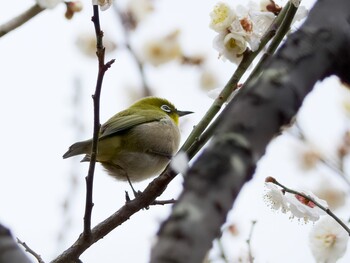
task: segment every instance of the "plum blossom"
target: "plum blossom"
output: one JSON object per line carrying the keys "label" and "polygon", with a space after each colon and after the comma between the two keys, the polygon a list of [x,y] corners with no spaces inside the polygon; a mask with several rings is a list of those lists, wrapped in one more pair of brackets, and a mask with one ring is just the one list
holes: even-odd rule
{"label": "plum blossom", "polygon": [[289,213],[291,218],[297,218],[302,220],[306,223],[310,221],[314,222],[319,220],[320,216],[326,213],[313,202],[313,200],[325,208],[329,208],[327,202],[316,197],[313,193],[308,191],[300,192],[304,195],[310,198],[310,199],[304,197],[304,196],[296,194],[292,194],[280,188],[271,181],[269,176],[266,180],[265,186],[268,190],[264,197],[264,198],[267,203],[273,210],[280,211],[284,213]]}
{"label": "plum blossom", "polygon": [[277,211],[280,210],[284,213],[287,213],[285,212],[289,211],[288,204],[284,195],[284,194],[279,187],[272,183],[265,183],[265,186],[268,190],[264,197],[267,203],[272,209]]}
{"label": "plum blossom", "polygon": [[209,27],[220,34],[215,38],[213,43],[214,47],[219,53],[221,57],[229,59],[231,62],[238,63],[241,59],[243,54],[248,47],[254,51],[258,49],[261,37],[272,22],[276,15],[268,11],[260,11],[257,4],[250,2],[247,8],[240,5],[235,9],[224,3],[218,3],[210,14],[211,20]]}
{"label": "plum blossom", "polygon": [[347,244],[349,239],[349,235],[332,217],[325,216],[315,224],[309,235],[309,245],[313,255],[317,263],[334,263],[345,254],[347,248]]}
{"label": "plum blossom", "polygon": [[236,16],[234,10],[227,4],[222,2],[218,2],[214,7],[213,10],[210,14],[211,20],[209,27],[214,30],[217,32],[225,31],[230,25],[232,23]]}
{"label": "plum blossom", "polygon": [[[219,52],[219,57],[227,59],[234,63],[239,63],[242,58],[242,54],[248,49],[254,51],[258,50],[262,36],[264,35],[280,11],[281,9],[273,0],[267,1],[265,0],[260,6],[254,2],[250,2],[245,6],[239,5],[235,8],[233,8],[227,4],[220,2],[215,5],[210,15],[210,28],[217,32],[219,35],[214,38],[213,45],[215,49]],[[302,11],[297,13],[293,21],[298,21],[306,16],[307,12],[305,8],[298,8]]]}
{"label": "plum blossom", "polygon": [[[315,222],[315,221],[319,220],[320,216],[326,214],[325,212],[308,199],[307,199],[302,196],[298,195],[287,195],[286,197],[289,204],[289,208],[292,215],[293,216],[297,218],[302,219],[306,222],[311,221]],[[320,199],[311,192],[309,191],[302,193],[304,194],[309,197],[310,197],[324,207],[328,207],[328,205],[326,201]]]}
{"label": "plum blossom", "polygon": [[235,63],[239,63],[242,58],[242,54],[243,54],[247,47],[247,43],[242,35],[241,35],[237,33],[228,33],[230,34],[223,33],[219,33],[214,40],[214,47],[219,53],[223,58],[230,60],[230,61]]}

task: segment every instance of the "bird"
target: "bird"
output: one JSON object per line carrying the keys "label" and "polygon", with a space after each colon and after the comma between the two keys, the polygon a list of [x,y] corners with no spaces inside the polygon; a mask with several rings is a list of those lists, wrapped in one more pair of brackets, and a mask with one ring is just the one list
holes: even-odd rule
{"label": "bird", "polygon": [[[132,186],[132,182],[138,182],[152,177],[163,170],[178,150],[180,141],[180,132],[178,126],[180,117],[193,113],[192,111],[180,111],[169,101],[163,98],[155,97],[146,97],[137,101],[128,108],[116,114],[109,119],[101,126],[98,138],[98,143],[96,159],[105,169],[107,173],[118,180],[124,181],[128,181],[136,197],[136,192]],[[92,144],[92,138],[74,143],[63,156],[64,159],[78,155],[85,154],[82,162],[90,161]]]}

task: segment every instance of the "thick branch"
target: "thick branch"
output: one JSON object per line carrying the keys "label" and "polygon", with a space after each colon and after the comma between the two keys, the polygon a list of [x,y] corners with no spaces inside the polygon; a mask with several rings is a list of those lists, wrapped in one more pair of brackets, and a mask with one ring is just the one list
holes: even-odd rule
{"label": "thick branch", "polygon": [[244,183],[249,180],[254,172],[256,163],[264,153],[267,146],[271,139],[279,133],[282,126],[289,123],[300,107],[305,96],[310,92],[317,81],[334,73],[344,72],[350,67],[349,42],[350,29],[348,17],[350,17],[350,6],[347,0],[323,0],[316,4],[302,28],[290,37],[272,60],[268,64],[259,80],[249,83],[227,106],[220,118],[218,129],[214,138],[209,146],[200,156],[189,171],[184,184],[185,189],[180,198],[173,208],[171,216],[160,228],[158,241],[152,252],[151,263],[185,263],[189,262],[193,263],[202,262],[205,254],[210,248],[213,239],[219,235],[221,225],[225,222],[226,216]]}

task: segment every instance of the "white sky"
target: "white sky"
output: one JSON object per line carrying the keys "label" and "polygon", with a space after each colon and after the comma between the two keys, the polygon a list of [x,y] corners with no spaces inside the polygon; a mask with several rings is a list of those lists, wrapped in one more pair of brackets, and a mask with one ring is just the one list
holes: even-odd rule
{"label": "white sky", "polygon": [[[88,165],[79,163],[79,158],[63,160],[61,156],[72,142],[92,136],[92,104],[91,95],[94,90],[98,62],[82,55],[74,44],[78,35],[85,32],[93,32],[93,25],[90,20],[92,11],[90,1],[86,1],[84,11],[68,22],[64,17],[64,6],[43,12],[22,27],[0,39],[1,89],[2,93],[0,107],[2,126],[0,134],[2,140],[1,159],[2,167],[0,190],[0,222],[7,226],[21,239],[42,256],[47,262],[74,242],[82,230],[85,190],[85,177]],[[307,243],[307,236],[311,225],[305,225],[289,220],[287,215],[273,213],[263,202],[263,181],[266,176],[274,176],[295,187],[304,181],[312,183],[311,172],[305,177],[296,166],[297,154],[302,147],[285,135],[275,140],[269,148],[267,155],[260,164],[255,179],[246,186],[228,219],[241,226],[241,234],[237,239],[226,238],[228,254],[236,255],[244,247],[251,220],[258,219],[252,243],[257,263],[263,262],[276,263],[313,262]],[[228,80],[234,69],[232,64],[216,59],[218,53],[210,47],[215,33],[208,28],[210,10],[217,1],[179,1],[156,1],[156,13],[148,20],[136,40],[161,34],[178,27],[182,30],[181,43],[188,54],[205,54],[209,59],[209,65],[220,78],[221,86]],[[158,225],[169,211],[170,206],[158,206],[138,213],[84,253],[81,258],[85,262],[148,262],[149,253]],[[308,134],[319,149],[332,154],[349,122],[339,106],[346,93],[338,87],[335,79],[326,81],[315,90],[306,101],[300,119]],[[205,112],[212,100],[197,86],[198,70],[193,67],[180,68],[175,62],[159,68],[146,67],[146,71],[155,95],[166,97],[180,109],[195,111],[193,115],[186,117],[181,127],[184,139]],[[137,90],[139,76],[126,52],[118,50],[108,55],[107,59],[116,58],[116,62],[106,74],[101,97],[101,122],[131,103],[130,90]],[[124,190],[129,190],[127,184],[114,181],[103,172],[98,165],[95,176],[94,193],[93,226],[117,210],[124,203]],[[29,7],[33,1],[7,1],[0,10],[0,24]],[[107,37],[121,39],[120,29],[111,10],[101,13],[101,25]],[[178,177],[170,185],[164,195],[164,199],[176,197],[181,189],[182,178]],[[82,87],[79,109],[73,109],[74,79],[80,79]],[[78,110],[85,129],[78,139],[71,121]],[[76,187],[71,191],[70,172],[73,168],[78,173]],[[64,214],[62,204],[66,197],[71,195],[69,214]],[[62,229],[64,234],[63,242],[57,242],[57,238]],[[142,190],[147,185],[148,181],[135,185]],[[349,254],[338,262],[349,262]],[[66,216],[71,219],[71,224],[65,225]],[[345,218],[350,216],[340,211]]]}

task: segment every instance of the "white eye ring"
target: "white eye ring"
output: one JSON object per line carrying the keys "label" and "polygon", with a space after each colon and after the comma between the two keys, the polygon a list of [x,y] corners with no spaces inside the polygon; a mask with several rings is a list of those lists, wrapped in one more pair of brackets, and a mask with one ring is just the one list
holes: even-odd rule
{"label": "white eye ring", "polygon": [[172,112],[171,111],[171,108],[167,105],[162,105],[160,108],[164,111],[168,113]]}

